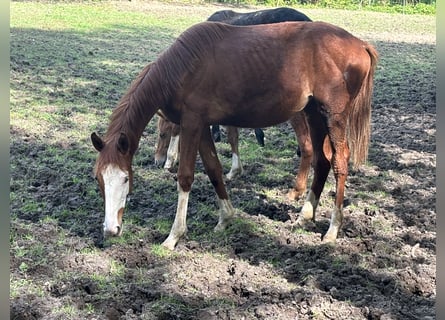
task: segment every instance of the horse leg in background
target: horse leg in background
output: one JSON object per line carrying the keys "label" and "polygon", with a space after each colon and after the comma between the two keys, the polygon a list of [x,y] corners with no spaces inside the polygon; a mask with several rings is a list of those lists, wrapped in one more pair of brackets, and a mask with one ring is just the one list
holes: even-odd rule
{"label": "horse leg in background", "polygon": [[179,152],[180,138],[179,133],[180,127],[177,125],[172,123],[171,137],[170,140],[167,152],[166,163],[165,161],[164,169],[168,170],[175,166],[178,163],[179,159]]}
{"label": "horse leg in background", "polygon": [[214,142],[219,142],[221,141],[221,137],[220,126],[218,125],[212,125],[212,135]]}
{"label": "horse leg in background", "polygon": [[[259,145],[263,147],[264,147],[264,131],[260,128],[254,128],[255,136]],[[212,135],[213,139],[215,142],[219,142],[221,141],[221,137],[220,126],[218,125],[213,125],[212,128]]]}
{"label": "horse leg in background", "polygon": [[[314,175],[311,187],[306,197],[306,199],[296,224],[303,226],[309,220],[315,221],[315,212],[318,205],[319,199],[330,170],[330,163],[331,153],[330,142],[328,136],[328,131],[326,117],[319,112],[320,106],[317,102],[311,100],[304,110],[307,121],[309,125],[309,131],[311,138],[313,150],[313,157]],[[324,151],[326,148],[326,154]]]}
{"label": "horse leg in background", "polygon": [[[232,218],[235,211],[228,196],[223,179],[223,168],[218,158],[213,139],[209,128],[205,127],[202,132],[199,150],[200,155],[207,174],[217,194],[217,198],[219,207],[219,218],[218,223],[215,227],[215,231],[222,230],[226,227]],[[234,127],[231,127],[235,129],[236,133],[238,133],[238,129]]]}
{"label": "horse leg in background", "polygon": [[262,129],[260,128],[255,128],[254,130],[257,141],[259,145],[263,147],[265,146],[264,141],[264,133]]}
{"label": "horse leg in background", "polygon": [[167,153],[170,142],[171,136],[171,122],[159,116],[158,117],[157,127],[158,129],[158,134],[156,146],[155,157],[154,155],[155,161],[155,166],[163,166],[165,163],[167,157]]}
{"label": "horse leg in background", "polygon": [[226,176],[227,179],[230,180],[242,174],[243,173],[243,169],[239,155],[239,148],[238,150],[239,142],[239,132],[237,127],[229,126],[227,126],[228,141],[231,147],[232,155],[232,161],[231,168],[229,172]]}
{"label": "horse leg in background", "polygon": [[304,112],[299,112],[289,121],[295,132],[299,147],[300,151],[300,162],[297,174],[294,181],[294,185],[293,189],[289,191],[288,195],[288,199],[293,200],[298,200],[306,191],[307,186],[307,182],[311,165],[313,153],[311,137],[310,136],[309,126]]}

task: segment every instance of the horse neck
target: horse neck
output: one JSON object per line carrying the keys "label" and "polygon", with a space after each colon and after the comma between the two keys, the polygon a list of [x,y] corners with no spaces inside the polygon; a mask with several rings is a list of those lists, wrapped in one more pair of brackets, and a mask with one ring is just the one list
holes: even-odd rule
{"label": "horse neck", "polygon": [[117,141],[122,132],[127,136],[130,144],[129,149],[131,156],[136,152],[141,137],[144,130],[148,123],[153,117],[161,105],[165,104],[163,95],[159,91],[159,86],[158,81],[147,75],[151,65],[147,65],[133,82],[126,94],[122,97],[118,105],[112,113],[110,124],[105,138],[107,142]]}

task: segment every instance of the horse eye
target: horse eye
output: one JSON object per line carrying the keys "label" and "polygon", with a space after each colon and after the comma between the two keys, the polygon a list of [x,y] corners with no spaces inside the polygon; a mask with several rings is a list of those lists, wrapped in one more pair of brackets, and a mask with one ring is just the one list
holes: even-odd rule
{"label": "horse eye", "polygon": [[125,183],[127,183],[129,181],[129,177],[125,177],[124,182]]}

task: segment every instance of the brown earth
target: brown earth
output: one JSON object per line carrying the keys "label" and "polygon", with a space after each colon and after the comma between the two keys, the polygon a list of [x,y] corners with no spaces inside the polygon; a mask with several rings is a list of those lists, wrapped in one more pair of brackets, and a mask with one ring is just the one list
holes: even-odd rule
{"label": "brown earth", "polygon": [[[239,213],[240,219],[222,236],[207,237],[217,220],[216,213],[200,209],[200,204],[206,203],[215,210],[215,196],[199,164],[189,209],[189,237],[178,244],[174,254],[163,256],[153,252],[152,244],[162,242],[167,234],[149,224],[160,219],[172,221],[176,204],[174,198],[166,202],[155,200],[154,193],[168,192],[174,195],[174,175],[165,173],[165,185],[151,189],[136,167],[136,190],[129,205],[125,219],[139,219],[123,232],[142,235],[134,240],[102,246],[100,229],[102,218],[99,208],[84,221],[82,230],[51,222],[42,222],[41,218],[61,206],[76,208],[84,195],[72,196],[80,191],[50,170],[40,172],[40,184],[27,186],[36,199],[52,199],[41,213],[32,215],[20,211],[17,202],[12,201],[11,210],[17,210],[17,220],[12,221],[11,232],[18,238],[33,229],[33,241],[44,243],[44,262],[24,272],[20,267],[27,258],[11,254],[11,277],[31,281],[40,291],[30,291],[11,300],[11,319],[65,319],[78,317],[54,313],[55,308],[71,304],[86,319],[425,319],[435,319],[436,276],[435,147],[435,74],[419,72],[421,68],[404,70],[396,80],[388,83],[384,65],[378,69],[372,115],[373,127],[368,165],[350,173],[347,183],[347,201],[344,225],[335,247],[321,244],[320,238],[329,225],[329,209],[332,204],[332,187],[325,188],[315,223],[303,231],[294,229],[293,223],[302,203],[290,203],[283,200],[292,179],[257,179],[264,163],[273,160],[258,158],[257,162],[244,162],[245,172],[241,179],[227,183],[234,207],[243,208],[243,203],[254,203]],[[18,159],[39,154],[42,150],[24,132],[11,128],[12,181],[23,173],[27,164]],[[435,44],[377,41],[376,46],[381,54],[419,50],[419,57],[435,53]],[[282,135],[290,133],[289,125],[283,124],[275,130],[266,129],[266,148],[280,148]],[[101,273],[110,275],[115,267],[110,261],[116,261],[125,268],[118,276],[108,277],[107,293],[91,275]],[[140,155],[135,167],[143,165],[153,170],[152,155]],[[140,145],[154,143],[153,125],[144,136]],[[271,188],[276,193],[269,197],[258,191],[262,188]],[[241,130],[241,139],[253,139],[249,130]],[[60,269],[71,276],[67,278],[60,277]],[[66,234],[64,242],[60,242],[61,229]],[[85,175],[92,169],[89,163],[85,168]],[[96,250],[94,255],[84,254],[89,250]],[[24,246],[31,242],[23,237]],[[221,159],[229,153],[222,151]],[[13,184],[10,188],[22,188]]]}

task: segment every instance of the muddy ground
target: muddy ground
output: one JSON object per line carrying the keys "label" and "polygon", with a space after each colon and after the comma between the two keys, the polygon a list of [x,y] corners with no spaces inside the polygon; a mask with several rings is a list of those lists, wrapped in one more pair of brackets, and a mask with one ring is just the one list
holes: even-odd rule
{"label": "muddy ground", "polygon": [[[189,236],[179,243],[173,254],[158,254],[152,247],[165,239],[168,230],[153,227],[153,223],[162,219],[172,223],[175,208],[174,175],[154,168],[152,154],[140,154],[136,163],[135,190],[124,219],[134,219],[123,232],[137,234],[136,238],[127,238],[126,242],[107,245],[102,242],[100,228],[103,219],[100,206],[82,222],[83,228],[70,226],[61,214],[55,220],[43,222],[43,218],[62,207],[72,210],[80,205],[91,209],[88,203],[95,195],[83,194],[79,187],[54,173],[50,166],[40,172],[40,182],[22,186],[13,183],[27,170],[24,158],[42,153],[41,147],[22,131],[11,127],[12,188],[16,193],[23,188],[36,199],[49,199],[47,207],[35,212],[21,210],[19,200],[11,201],[11,209],[15,217],[11,225],[15,245],[44,244],[40,255],[45,258],[43,263],[35,264],[11,250],[11,279],[28,280],[33,289],[11,298],[11,319],[22,319],[330,319],[435,319],[436,276],[435,147],[435,74],[421,72],[422,66],[407,68],[390,80],[385,76],[392,59],[378,68],[372,117],[373,125],[368,164],[350,173],[347,183],[345,221],[335,247],[322,244],[319,238],[327,230],[333,199],[333,177],[329,177],[330,184],[324,191],[315,222],[302,231],[293,226],[303,201],[289,203],[284,196],[293,180],[289,176],[285,182],[272,176],[267,179],[258,179],[265,162],[273,163],[273,158],[244,162],[245,172],[241,178],[227,183],[234,206],[240,208],[238,221],[222,235],[208,236],[217,220],[215,196],[199,163],[189,208]],[[418,51],[417,57],[435,55],[435,42],[419,43],[417,39],[401,41],[383,41],[377,38],[374,43],[382,55]],[[273,129],[266,129],[266,149],[283,147],[282,136],[293,139],[289,126],[284,124]],[[165,176],[165,184],[152,188],[142,174],[142,166]],[[153,125],[144,136],[141,145],[153,145],[155,135]],[[241,139],[254,140],[251,130],[241,130]],[[221,146],[221,158],[229,159],[228,149]],[[167,201],[155,200],[163,192],[171,198]],[[83,173],[90,174],[92,162],[88,162]],[[33,230],[32,239],[22,236],[29,233],[29,226]],[[266,188],[275,193],[266,195],[260,191]],[[104,283],[98,280],[98,274],[106,275]],[[212,210],[202,209],[203,202]]]}

